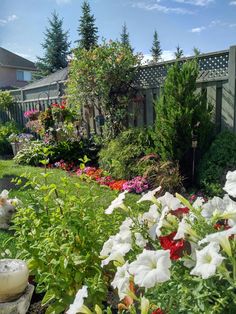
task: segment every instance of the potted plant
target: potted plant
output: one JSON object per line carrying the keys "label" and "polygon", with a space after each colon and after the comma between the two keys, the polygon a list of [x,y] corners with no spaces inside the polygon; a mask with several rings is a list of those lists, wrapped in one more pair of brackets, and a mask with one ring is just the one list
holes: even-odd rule
{"label": "potted plant", "polygon": [[34,137],[33,135],[28,133],[24,133],[18,134],[12,133],[9,137],[8,139],[11,144],[14,156],[18,153],[18,151],[22,149],[25,145],[31,141]]}

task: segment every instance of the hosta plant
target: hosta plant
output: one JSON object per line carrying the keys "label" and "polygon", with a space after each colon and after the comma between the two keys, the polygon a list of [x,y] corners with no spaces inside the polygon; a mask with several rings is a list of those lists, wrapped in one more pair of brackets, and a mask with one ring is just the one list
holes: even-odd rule
{"label": "hosta plant", "polygon": [[[104,269],[113,269],[114,273],[111,285],[117,292],[120,300],[118,307],[121,313],[163,313],[169,314],[184,313],[191,313],[195,314],[206,313],[236,313],[236,245],[235,241],[236,229],[236,202],[230,197],[236,197],[236,171],[227,174],[227,180],[224,189],[227,193],[223,198],[216,197],[207,201],[202,198],[197,198],[193,204],[178,194],[174,196],[167,192],[162,196],[156,197],[156,193],[160,193],[160,187],[143,195],[138,201],[138,205],[145,202],[147,206],[147,212],[141,214],[136,210],[125,205],[126,191],[120,194],[104,212],[111,217],[120,209],[126,216],[118,232],[106,240],[100,253],[102,260],[101,264]],[[76,298],[68,313],[70,314],[83,313],[93,313],[88,309],[89,301],[81,289],[77,295],[83,295],[82,303],[78,303]],[[95,307],[94,311],[99,314],[99,308]]]}

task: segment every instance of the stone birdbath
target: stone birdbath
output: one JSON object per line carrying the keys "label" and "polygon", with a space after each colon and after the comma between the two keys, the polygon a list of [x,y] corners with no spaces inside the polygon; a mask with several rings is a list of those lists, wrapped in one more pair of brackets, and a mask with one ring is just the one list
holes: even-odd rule
{"label": "stone birdbath", "polygon": [[29,307],[34,288],[33,286],[28,284],[28,280],[29,272],[28,268],[26,264],[23,260],[15,259],[0,259],[0,314],[8,314],[12,313],[21,314],[25,314]]}

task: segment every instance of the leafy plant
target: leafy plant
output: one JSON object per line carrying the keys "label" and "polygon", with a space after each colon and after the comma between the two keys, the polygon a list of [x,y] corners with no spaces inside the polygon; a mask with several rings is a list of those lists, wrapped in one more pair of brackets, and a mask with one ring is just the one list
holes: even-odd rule
{"label": "leafy plant", "polygon": [[[89,301],[92,305],[97,303],[101,305],[101,301],[105,299],[107,290],[106,284],[107,280],[100,265],[99,253],[106,236],[117,229],[117,224],[121,219],[122,215],[119,214],[111,219],[104,215],[104,210],[100,205],[94,206],[97,199],[93,193],[93,189],[88,186],[83,186],[77,183],[71,183],[69,178],[62,178],[58,185],[51,180],[51,173],[47,172],[45,167],[45,171],[39,176],[33,177],[29,174],[22,175],[28,180],[26,186],[30,186],[33,190],[30,191],[32,200],[29,205],[25,204],[19,209],[14,219],[15,238],[17,242],[17,248],[20,253],[20,258],[27,259],[31,272],[35,277],[38,292],[46,292],[41,304],[47,304],[48,306],[46,313],[60,313],[66,310],[78,289],[84,284],[88,285],[91,295]],[[49,153],[48,149],[43,150],[46,157]],[[41,161],[46,167],[48,161]],[[74,186],[69,191],[68,188],[72,185]]]}
{"label": "leafy plant", "polygon": [[207,104],[205,98],[200,94],[196,92],[196,82],[199,72],[196,60],[181,64],[177,62],[169,69],[161,97],[155,102],[157,119],[155,124],[156,130],[155,141],[158,153],[162,160],[179,160],[184,173],[189,171],[190,166],[189,161],[189,154],[191,149],[193,137],[198,139],[198,148],[200,152],[204,152],[209,144],[209,140],[213,129],[211,121],[211,106]]}
{"label": "leafy plant", "polygon": [[140,158],[144,156],[153,146],[153,142],[150,129],[146,129],[132,128],[134,129],[129,129],[121,133],[117,138],[112,140],[100,151],[99,156],[99,164],[101,168],[107,170],[114,178],[127,179],[133,178],[134,176],[139,175],[137,164]]}
{"label": "leafy plant", "polygon": [[70,69],[67,92],[70,102],[79,108],[84,108],[90,110],[94,105],[98,110],[99,114],[105,116],[105,125],[103,131],[105,138],[109,139],[113,138],[121,132],[126,127],[127,109],[128,105],[133,97],[134,91],[132,83],[137,71],[140,60],[139,55],[134,55],[130,49],[118,42],[104,42],[99,46],[89,50],[83,49],[78,49],[74,51],[74,57],[70,65]]}
{"label": "leafy plant", "polygon": [[13,97],[10,93],[9,91],[0,91],[0,109],[5,110],[11,107],[11,106],[14,102],[14,98]]}
{"label": "leafy plant", "polygon": [[12,122],[7,122],[4,124],[0,125],[0,155],[8,155],[12,154],[12,149],[9,141],[8,138],[11,134],[19,132],[19,129],[16,123]]}
{"label": "leafy plant", "polygon": [[225,175],[227,171],[232,170],[236,168],[236,135],[229,131],[224,131],[216,136],[209,149],[203,157],[199,164],[198,171],[198,181],[201,187],[204,188],[208,195],[217,195],[221,196],[223,193],[222,187],[224,183],[225,179]]}

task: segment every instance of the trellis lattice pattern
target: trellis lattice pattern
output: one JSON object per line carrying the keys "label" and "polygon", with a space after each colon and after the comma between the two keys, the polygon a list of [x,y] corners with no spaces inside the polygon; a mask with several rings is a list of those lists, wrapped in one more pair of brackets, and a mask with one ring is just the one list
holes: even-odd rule
{"label": "trellis lattice pattern", "polygon": [[[198,60],[199,66],[199,74],[198,81],[206,81],[218,79],[223,79],[227,78],[228,74],[228,69],[229,51],[223,51],[212,54],[201,55]],[[139,70],[136,81],[135,80],[135,85],[142,88],[148,88],[159,87],[163,82],[167,74],[168,68],[175,63],[170,61],[168,62],[163,62],[159,64],[155,65],[142,66]],[[191,60],[191,58],[187,58],[180,61],[182,64],[188,60]]]}

